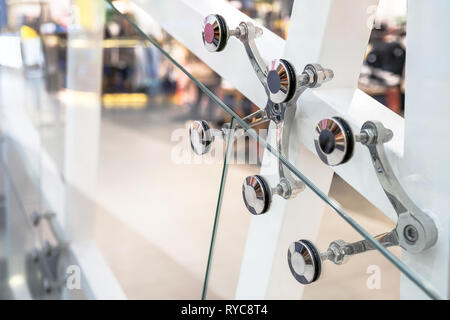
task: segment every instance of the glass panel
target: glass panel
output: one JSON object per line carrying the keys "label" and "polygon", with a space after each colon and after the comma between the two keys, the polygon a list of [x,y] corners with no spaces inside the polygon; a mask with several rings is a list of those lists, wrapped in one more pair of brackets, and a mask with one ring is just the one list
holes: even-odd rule
{"label": "glass panel", "polygon": [[[122,17],[109,8],[106,13],[105,40],[101,41],[103,34],[102,7],[91,7],[93,1],[79,0],[71,7],[69,2],[59,6],[63,15],[68,14],[67,24],[42,22],[40,13],[28,21],[24,33],[34,40],[30,57],[38,60],[25,63],[25,57],[19,57],[20,65],[11,66],[11,61],[3,61],[0,76],[1,86],[2,128],[9,147],[2,159],[12,178],[12,186],[18,190],[17,198],[26,205],[19,216],[17,207],[7,207],[6,216],[19,220],[7,220],[5,241],[1,238],[0,245],[9,249],[12,266],[5,276],[3,266],[0,275],[2,290],[16,273],[21,274],[23,294],[12,294],[17,298],[59,298],[44,292],[33,294],[24,262],[33,248],[44,249],[47,242],[57,244],[50,225],[31,226],[33,212],[52,212],[58,215],[58,226],[62,227],[62,237],[67,235],[74,258],[85,257],[85,245],[91,246],[95,242],[99,255],[80,262],[75,259],[70,263],[80,267],[104,260],[104,274],[111,274],[127,298],[147,299],[154,298],[201,299],[204,277],[226,146],[219,134],[214,141],[211,154],[203,156],[193,155],[187,130],[195,119],[206,119],[213,128],[231,121],[229,114],[220,109],[188,78]],[[222,85],[221,79],[155,24],[154,29],[160,36],[158,40],[178,61],[204,81],[211,90],[227,99],[240,99],[235,109],[243,114],[253,107],[230,86]],[[73,299],[98,297],[90,291],[90,283],[83,283],[81,291],[70,289],[61,297]],[[24,24],[19,22],[12,33],[4,36],[15,38],[19,55],[24,42],[19,33]],[[92,280],[92,270],[86,267],[84,279]],[[37,239],[33,243],[23,236],[23,232]],[[12,202],[10,193],[5,192],[6,202]],[[15,126],[11,119],[27,122]]]}
{"label": "glass panel", "polygon": [[[372,233],[366,230],[350,215],[339,206],[336,202],[331,199],[310,180],[303,174],[278,151],[277,148],[271,145],[254,130],[250,128],[248,124],[244,121],[230,108],[225,104],[207,88],[171,57],[160,48],[162,52],[196,83],[199,88],[201,89],[225,111],[235,118],[238,125],[246,130],[248,135],[256,140],[271,153],[290,171],[299,179],[302,180],[311,191],[321,199],[335,212],[359,234],[368,241],[368,244],[373,246],[408,278],[421,288],[428,296],[435,298],[439,297],[436,291],[428,282],[411,269],[403,262],[392,254],[390,251],[385,248],[373,237]],[[148,38],[151,42],[158,46],[154,39]]]}
{"label": "glass panel", "polygon": [[[245,237],[248,218],[220,214],[221,195],[227,196],[225,180],[227,167],[223,166],[224,144],[217,139],[212,158],[192,156],[187,135],[187,123],[200,113],[219,127],[231,118],[264,148],[270,152],[307,185],[309,194],[320,198],[343,226],[336,235],[329,233],[331,218],[323,220],[317,245],[323,251],[330,241],[340,238],[358,240],[363,237],[391,262],[387,267],[389,275],[394,266],[432,297],[437,297],[435,291],[392,253],[371,237],[390,223],[373,226],[343,204],[339,205],[298,170],[258,133],[239,117],[238,111],[227,106],[220,98],[225,85],[219,85],[220,79],[175,41],[158,29],[161,38],[149,37],[135,25],[132,13],[121,14],[113,9],[107,12],[106,39],[103,43],[104,73],[101,119],[99,114],[100,102],[98,88],[92,88],[89,75],[95,60],[84,64],[82,59],[99,53],[98,47],[77,53],[77,45],[84,46],[85,42],[75,34],[69,54],[80,63],[74,78],[69,77],[68,92],[66,98],[68,108],[63,112],[58,103],[52,104],[51,100],[61,98],[42,92],[49,91],[53,83],[49,72],[48,87],[44,90],[42,59],[41,53],[49,59],[54,53],[51,48],[43,48],[40,41],[27,42],[19,38],[19,46],[26,46],[33,54],[22,57],[25,79],[42,78],[38,81],[19,81],[15,88],[27,88],[28,82],[32,87],[23,98],[31,100],[30,109],[25,101],[18,104],[27,110],[33,126],[44,126],[50,113],[52,131],[38,129],[36,170],[32,172],[37,178],[39,193],[43,192],[42,171],[44,154],[49,153],[59,172],[66,172],[65,164],[98,156],[100,166],[93,168],[69,168],[68,172],[77,177],[77,170],[85,169],[87,182],[83,180],[80,185],[67,185],[75,205],[71,207],[73,216],[85,225],[82,218],[86,208],[94,209],[96,222],[93,234],[103,254],[127,296],[131,298],[199,298],[202,287],[203,273],[208,262],[203,297],[232,297],[243,252],[243,245],[238,245]],[[87,119],[89,123],[81,130],[61,128],[61,115],[65,115],[78,109],[76,121]],[[231,200],[224,199],[224,214],[234,206],[242,208],[241,189],[233,187]],[[85,150],[81,146],[85,142],[93,147],[94,153],[70,153],[63,163],[61,154],[69,152],[61,141],[74,141],[71,152]],[[213,259],[225,249],[224,259],[229,251],[228,243],[235,243],[237,248],[229,262],[239,262],[232,266]],[[237,220],[242,227],[231,242],[224,240],[229,233],[221,233],[221,225],[230,227]],[[291,291],[280,285],[271,293],[275,297],[290,297]],[[33,207],[46,208],[49,201],[47,192]],[[304,296],[317,297],[317,290],[306,288]],[[35,33],[25,27],[23,34],[36,40]],[[102,27],[91,21],[86,24],[103,33]],[[286,268],[273,278],[290,276]],[[258,172],[258,167],[245,168],[242,172]],[[43,36],[44,47],[53,43]],[[199,69],[209,72],[203,80]],[[227,273],[225,277],[216,276],[215,272]],[[92,45],[100,33],[87,42]],[[41,231],[40,240],[45,239],[45,231]],[[351,237],[346,230],[356,231]],[[374,251],[364,256],[379,255]],[[208,278],[211,290],[207,292]],[[90,3],[79,0],[80,5]],[[220,190],[218,203],[216,190]],[[276,259],[275,264],[286,260]],[[392,270],[392,280],[397,276]]]}
{"label": "glass panel", "polygon": [[[63,234],[59,229],[67,231],[64,217],[66,191],[64,166],[65,120],[67,86],[65,81],[66,75],[66,51],[67,27],[72,21],[70,1],[59,1],[54,7],[46,2],[29,2],[7,2],[1,12],[6,14],[0,38],[2,48],[8,47],[7,53],[0,56],[0,80],[2,123],[2,164],[4,169],[1,176],[5,183],[5,213],[6,229],[5,236],[8,264],[6,284],[12,292],[12,298],[21,299],[59,299],[63,297],[75,299],[85,298],[83,291],[75,288],[69,292],[62,291],[65,274],[69,267],[78,265],[77,261],[65,247],[58,237]],[[50,217],[58,216],[47,224],[46,219],[34,220],[35,214],[48,213]],[[89,292],[89,284],[84,284],[82,288]],[[58,229],[58,235],[53,231],[55,225]]]}
{"label": "glass panel", "polygon": [[[207,266],[205,273],[205,278],[203,284],[202,299],[205,299],[208,291],[209,285],[209,277],[211,273],[212,262],[216,248],[216,243],[217,229],[219,226],[220,216],[222,209],[223,200],[223,196],[228,175],[228,164],[233,155],[234,145],[233,140],[234,136],[230,134],[227,138],[227,145],[222,172],[221,182],[219,192],[215,214],[214,223],[212,231],[211,241],[210,246],[208,257]],[[234,119],[233,117],[230,124],[230,127],[233,131],[234,127]]]}
{"label": "glass panel", "polygon": [[[230,121],[231,117],[218,107],[187,77],[138,32],[125,18],[108,8],[107,14],[105,46],[104,50],[103,101],[100,130],[98,184],[95,202],[96,212],[95,240],[127,297],[131,299],[201,299],[202,290],[218,194],[221,180],[226,144],[220,136],[216,137],[211,147],[211,152],[202,156],[196,155],[191,150],[188,129],[193,120],[205,120],[214,128]],[[204,81],[212,91],[219,92],[221,79],[179,43],[154,24],[153,29],[158,36],[157,41],[182,65]],[[124,7],[125,17],[134,23],[135,12]]]}
{"label": "glass panel", "polygon": [[[266,293],[265,299],[334,299],[399,299],[400,287],[400,271],[376,251],[372,251],[351,257],[342,265],[336,265],[329,261],[322,262],[321,277],[314,283],[304,286],[296,281],[290,272],[287,260],[288,247],[292,242],[304,238],[301,233],[303,229],[299,220],[299,234],[295,238],[284,237],[283,234],[292,234],[292,226],[284,226],[280,233],[280,241],[276,251],[272,268],[273,272]],[[235,299],[241,268],[246,250],[247,234],[249,230],[251,215],[243,204],[240,185],[246,176],[260,173],[259,165],[239,165],[234,162],[229,168],[220,221],[217,231],[214,253],[210,272],[207,299]],[[394,224],[336,175],[333,180],[330,196],[334,201],[338,201],[354,218],[373,234],[379,234],[392,229]],[[320,252],[324,252],[332,241],[341,240],[348,242],[358,241],[362,239],[360,235],[327,206],[320,220],[320,227],[314,244]],[[398,247],[391,249],[396,257],[400,257],[400,249]],[[253,219],[271,219],[265,216],[258,216]]]}
{"label": "glass panel", "polygon": [[[13,140],[8,136],[4,136],[1,145],[1,151],[2,157],[0,174],[2,181],[2,206],[0,215],[1,243],[4,249],[4,255],[1,268],[2,274],[0,286],[0,296],[5,299],[60,299],[64,297],[72,299],[86,299],[85,292],[90,290],[87,284],[82,288],[87,291],[77,290],[72,290],[63,294],[60,288],[58,278],[53,278],[54,273],[48,275],[46,265],[60,277],[64,275],[66,266],[77,265],[77,260],[70,254],[56,249],[59,240],[55,236],[50,223],[37,223],[33,218],[35,212],[39,213],[46,204],[46,199],[41,193],[39,181],[29,170],[29,164],[24,160],[23,151],[23,145]],[[44,256],[48,258],[49,264],[44,263]],[[60,259],[55,259],[58,255]]]}
{"label": "glass panel", "polygon": [[[345,264],[337,265],[329,261],[324,262],[323,275],[317,282],[305,287],[303,299],[400,299],[400,271],[396,268],[377,251],[370,251],[349,258]],[[372,234],[377,235],[393,229],[395,224],[361,196],[336,174],[334,176],[329,196],[337,202],[362,225]],[[320,251],[325,251],[331,242],[340,239],[350,242],[363,239],[355,230],[345,223],[330,208],[326,208],[321,223],[317,239],[315,243]],[[401,251],[399,247],[388,249],[399,259]]]}
{"label": "glass panel", "polygon": [[[255,165],[236,164],[236,159],[235,154],[243,151],[240,149],[235,149],[228,169],[226,185],[223,192],[222,209],[217,224],[213,253],[211,259],[207,285],[205,299],[235,299],[236,290],[239,278],[250,221],[251,216],[246,208],[242,199],[242,183],[245,177],[250,175],[259,173],[259,166]],[[236,145],[236,148],[242,148],[242,146]]]}
{"label": "glass panel", "polygon": [[33,249],[38,248],[41,233],[30,224],[30,217],[33,210],[42,210],[42,198],[40,189],[42,165],[40,156],[41,146],[39,141],[36,137],[40,120],[40,106],[42,101],[40,93],[42,86],[41,80],[43,60],[40,40],[30,25],[38,17],[39,6],[35,3],[29,4],[30,12],[28,26],[18,20],[19,12],[24,9],[19,3],[8,5],[9,25],[2,25],[2,31],[0,35],[0,46],[2,50],[0,57],[0,102],[1,124],[1,141],[0,145],[1,167],[0,177],[2,186],[2,211],[0,220],[2,220],[1,235],[3,248],[2,253],[1,280],[1,291],[0,296],[11,299],[28,299],[33,296],[28,283],[29,278],[35,292],[39,290],[39,274],[29,272],[29,268],[33,263],[31,257]]}
{"label": "glass panel", "polygon": [[[29,299],[31,296],[27,284],[27,259],[38,242],[38,235],[29,222],[28,215],[33,208],[39,205],[39,198],[35,198],[39,193],[28,178],[24,173],[23,169],[17,161],[18,154],[13,143],[4,138],[1,144],[2,164],[0,165],[1,189],[0,236],[1,249],[0,284],[0,297],[3,299]],[[17,179],[15,182],[21,185],[15,185],[11,180],[11,174]],[[3,163],[13,164],[8,167],[4,167]],[[18,196],[18,188],[20,188],[21,196]]]}

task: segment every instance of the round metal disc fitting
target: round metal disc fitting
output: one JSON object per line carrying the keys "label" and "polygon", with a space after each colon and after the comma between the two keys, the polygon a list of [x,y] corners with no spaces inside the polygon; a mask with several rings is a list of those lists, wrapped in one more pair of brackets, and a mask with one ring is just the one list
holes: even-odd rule
{"label": "round metal disc fitting", "polygon": [[253,175],[245,178],[242,188],[242,193],[244,202],[247,208],[252,214],[257,215],[264,214],[269,210],[272,196],[270,187],[267,182],[264,178],[258,175]]}
{"label": "round metal disc fitting", "polygon": [[222,51],[225,47],[227,43],[229,36],[229,31],[224,18],[222,16],[215,14],[211,14],[206,17],[203,21],[203,25],[202,37],[204,45],[208,51],[213,52],[217,52]]}
{"label": "round metal disc fitting", "polygon": [[269,92],[269,97],[271,101],[277,104],[287,102],[292,99],[295,93],[297,84],[297,79],[294,67],[287,61],[283,59],[278,59],[271,62],[268,67],[267,81],[267,85]]}
{"label": "round metal disc fitting", "polygon": [[191,145],[192,150],[198,155],[202,155],[210,151],[211,145],[214,140],[214,136],[212,134],[209,126],[207,122],[203,120],[195,120],[191,125],[189,129],[189,133]]}
{"label": "round metal disc fitting", "polygon": [[317,154],[324,163],[331,166],[335,166],[346,162],[352,157],[354,146],[354,138],[350,127],[345,120],[337,117],[327,118],[320,120],[316,127],[314,134],[314,142]]}
{"label": "round metal disc fitting", "polygon": [[321,261],[319,252],[315,246],[311,242],[307,240],[301,240],[294,242],[290,245],[287,253],[288,263],[291,272],[295,279],[299,282],[303,284],[309,284],[315,281],[320,277],[321,271]]}

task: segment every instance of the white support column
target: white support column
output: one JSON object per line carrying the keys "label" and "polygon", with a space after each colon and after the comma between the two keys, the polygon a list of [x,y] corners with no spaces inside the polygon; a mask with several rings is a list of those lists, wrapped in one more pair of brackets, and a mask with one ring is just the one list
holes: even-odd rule
{"label": "white support column", "polygon": [[101,88],[103,67],[103,42],[105,7],[105,0],[73,0],[76,17],[76,23],[69,33],[68,50],[68,71],[67,78],[69,97],[66,112],[65,153],[64,174],[66,185],[66,219],[65,228],[70,238],[72,250],[82,270],[83,283],[88,283],[90,298],[105,299],[119,299],[124,298],[124,293],[105,261],[93,242],[93,228],[95,221],[96,197],[99,139],[99,133],[101,121]]}
{"label": "white support column", "polygon": [[[323,0],[313,2],[305,0],[295,2],[286,47],[285,57],[294,64],[299,73],[307,63],[318,63],[335,71],[335,78],[323,86],[338,91],[353,91],[356,86],[370,32],[367,26],[367,8],[377,4],[377,0],[360,1],[356,3],[350,0],[343,1]],[[236,296],[239,299],[272,299],[301,297],[303,286],[294,281],[288,269],[286,254],[289,244],[300,237],[315,240],[326,204],[309,189],[296,198],[288,201],[275,197],[270,211],[263,216],[252,217]],[[321,191],[328,192],[334,171],[324,164],[302,144],[298,129],[291,133],[290,150],[291,160],[301,172],[311,179]],[[261,175],[276,172],[277,163],[267,150],[264,157],[271,157],[270,165],[262,167]],[[301,126],[304,101],[300,98],[298,105],[296,127]],[[349,106],[352,96],[348,93],[342,101],[348,101],[342,106]],[[275,137],[271,137],[271,144],[275,146]],[[347,14],[351,9],[352,15]]]}
{"label": "white support column", "polygon": [[[450,172],[449,168],[450,158],[449,140],[450,134],[450,79],[450,42],[450,21],[447,16],[450,11],[450,2],[445,0],[435,0],[431,1],[408,1],[407,38],[406,72],[405,141],[404,159],[402,170],[403,185],[413,200],[434,218],[439,232],[437,245],[421,254],[415,255],[402,252],[402,260],[429,281],[446,300],[450,298],[449,258],[450,250],[449,232],[450,228]],[[402,275],[401,286],[401,298],[406,299],[426,298],[422,292]]]}

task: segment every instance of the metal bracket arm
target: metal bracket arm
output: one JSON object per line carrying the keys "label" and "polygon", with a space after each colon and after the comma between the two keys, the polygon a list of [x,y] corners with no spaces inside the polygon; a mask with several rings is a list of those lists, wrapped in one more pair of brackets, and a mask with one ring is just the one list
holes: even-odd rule
{"label": "metal bracket arm", "polygon": [[391,204],[394,208],[398,216],[397,226],[395,230],[398,237],[400,246],[409,252],[418,253],[423,251],[431,247],[436,243],[438,234],[436,226],[432,218],[419,208],[411,199],[404,190],[393,171],[385,152],[384,144],[392,139],[393,135],[391,130],[385,128],[380,122],[374,121],[368,121],[362,126],[360,135],[356,135],[356,140],[359,141],[368,148],[370,153],[372,162],[378,179]]}
{"label": "metal bracket arm", "polygon": [[[331,261],[338,265],[342,264],[346,262],[349,256],[358,254],[375,249],[371,243],[366,240],[363,240],[352,243],[348,243],[342,240],[337,240],[330,243],[328,250],[320,255],[322,261],[327,260]],[[397,246],[398,244],[398,238],[394,229],[393,231],[381,234],[374,238],[381,243],[384,247]]]}

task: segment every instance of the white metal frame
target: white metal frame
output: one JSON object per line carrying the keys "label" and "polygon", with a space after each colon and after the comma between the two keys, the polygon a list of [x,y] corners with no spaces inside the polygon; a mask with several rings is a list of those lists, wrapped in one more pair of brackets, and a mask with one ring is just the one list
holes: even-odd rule
{"label": "white metal frame", "polygon": [[[450,128],[439,124],[441,118],[450,120],[450,108],[446,107],[450,101],[449,60],[444,58],[450,47],[446,41],[450,34],[450,23],[444,14],[450,10],[450,4],[447,0],[421,1],[408,1],[408,48],[406,74],[406,111],[404,120],[357,88],[357,82],[370,32],[368,25],[378,0],[295,0],[287,42],[266,29],[257,44],[264,59],[287,58],[299,71],[308,63],[317,62],[335,71],[335,79],[322,88],[305,92],[299,100],[290,148],[299,156],[289,159],[324,192],[329,189],[333,170],[323,165],[315,155],[313,133],[316,122],[325,117],[340,116],[347,120],[356,133],[366,120],[378,120],[394,131],[394,137],[386,146],[389,158],[403,186],[414,201],[434,218],[439,230],[439,237],[435,246],[426,252],[416,255],[402,252],[402,260],[431,282],[443,297],[449,298],[449,220],[447,211],[449,207],[450,173],[448,166],[450,156],[444,138],[450,134]],[[286,267],[286,251],[289,243],[300,237],[312,239],[316,237],[325,203],[307,191],[292,201],[276,198],[268,215],[252,217],[236,298],[258,298],[301,297],[302,287],[286,276],[286,272],[276,272]],[[168,32],[257,105],[264,108],[266,96],[238,41],[232,38],[223,52],[212,54],[204,49],[201,37],[201,21],[207,14],[216,13],[223,15],[230,26],[235,26],[241,21],[252,20],[225,1],[197,0],[134,0],[135,4],[154,18]],[[332,169],[390,218],[396,221],[396,215],[377,180],[368,152],[359,144],[350,163]],[[426,298],[421,290],[403,277],[401,283],[401,298]],[[266,151],[263,162],[276,166],[276,161],[268,161],[272,155]],[[263,166],[262,173],[275,170]]]}

